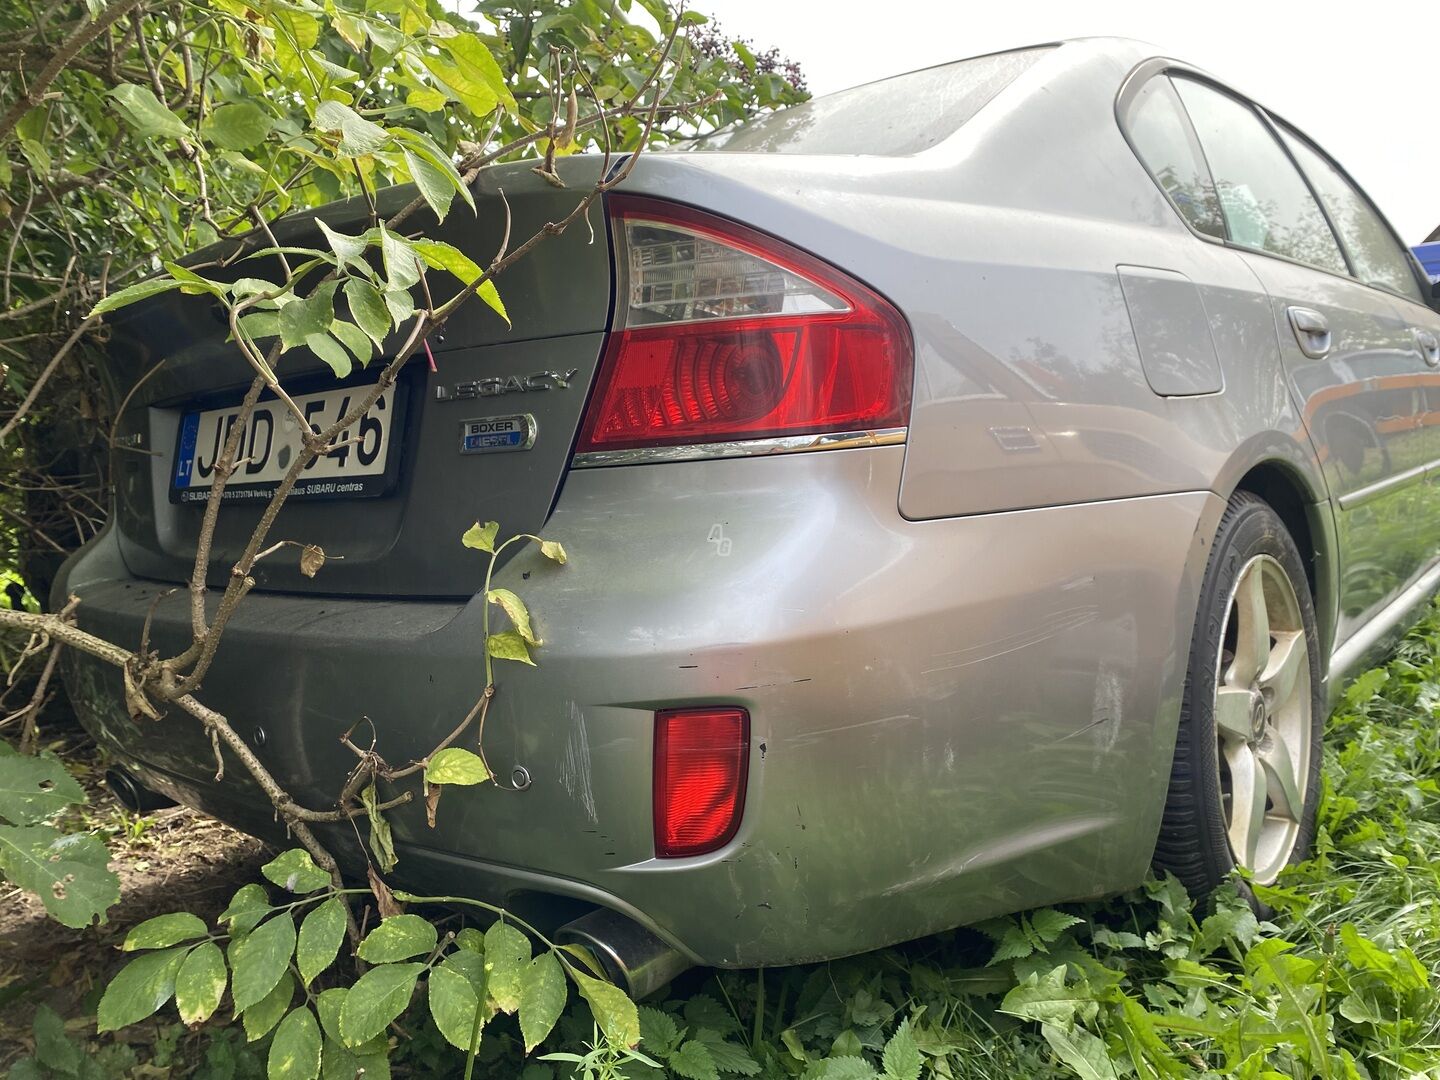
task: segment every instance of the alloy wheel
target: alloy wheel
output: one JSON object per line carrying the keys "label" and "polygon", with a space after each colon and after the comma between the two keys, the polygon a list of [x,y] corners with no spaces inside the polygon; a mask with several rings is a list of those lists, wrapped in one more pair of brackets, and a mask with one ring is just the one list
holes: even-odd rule
{"label": "alloy wheel", "polygon": [[1238,575],[1230,600],[1217,671],[1214,714],[1226,832],[1233,859],[1261,884],[1273,882],[1294,853],[1307,796],[1314,705],[1305,628],[1296,592],[1280,562],[1264,553],[1249,560]]}

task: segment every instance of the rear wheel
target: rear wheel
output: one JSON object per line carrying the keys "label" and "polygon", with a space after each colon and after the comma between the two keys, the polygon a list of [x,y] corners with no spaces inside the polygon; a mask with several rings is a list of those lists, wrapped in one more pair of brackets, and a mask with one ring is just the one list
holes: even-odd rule
{"label": "rear wheel", "polygon": [[1323,722],[1318,642],[1312,603],[1300,554],[1277,514],[1259,498],[1241,491],[1231,501],[1221,522],[1202,587],[1191,650],[1170,787],[1155,859],[1157,867],[1174,873],[1195,896],[1208,894],[1242,868],[1255,883],[1271,884],[1285,866],[1304,857],[1312,841],[1318,796]]}

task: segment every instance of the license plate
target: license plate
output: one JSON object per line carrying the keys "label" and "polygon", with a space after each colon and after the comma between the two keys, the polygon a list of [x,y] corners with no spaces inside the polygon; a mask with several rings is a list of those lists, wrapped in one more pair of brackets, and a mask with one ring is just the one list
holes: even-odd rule
{"label": "license plate", "polygon": [[[371,497],[385,494],[393,475],[392,433],[396,433],[396,398],[393,386],[384,390],[367,412],[340,440],[344,445],[308,463],[293,489],[292,497]],[[299,421],[285,404],[271,399],[256,404],[238,454],[240,463],[224,491],[224,499],[268,499],[302,451]],[[239,415],[238,406],[185,413],[181,421],[176,461],[171,484],[171,499],[183,503],[207,500],[216,462]],[[292,397],[316,433],[322,431],[345,414],[370,387],[359,386]]]}

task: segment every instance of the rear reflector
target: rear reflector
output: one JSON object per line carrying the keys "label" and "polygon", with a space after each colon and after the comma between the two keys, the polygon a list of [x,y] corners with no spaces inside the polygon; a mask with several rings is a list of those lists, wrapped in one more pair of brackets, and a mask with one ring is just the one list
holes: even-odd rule
{"label": "rear reflector", "polygon": [[576,450],[581,453],[821,434],[895,430],[908,422],[913,361],[909,328],[894,307],[868,288],[808,254],[731,221],[663,201],[636,197],[613,197],[608,204],[617,248],[617,314]]}
{"label": "rear reflector", "polygon": [[654,819],[656,856],[664,858],[704,854],[724,846],[736,834],[743,806],[749,755],[749,714],[742,708],[693,708],[660,711],[655,714],[654,773]]}

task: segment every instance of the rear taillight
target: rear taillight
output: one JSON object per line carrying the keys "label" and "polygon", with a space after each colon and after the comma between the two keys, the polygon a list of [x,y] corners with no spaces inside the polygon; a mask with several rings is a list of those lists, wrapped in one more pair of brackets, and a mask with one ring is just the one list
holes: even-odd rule
{"label": "rear taillight", "polygon": [[908,421],[913,360],[909,327],[892,305],[868,288],[808,254],[731,221],[663,201],[615,196],[609,203],[617,260],[617,315],[578,442],[579,454],[786,438],[868,432],[892,442]]}
{"label": "rear taillight", "polygon": [[749,716],[744,709],[723,707],[667,710],[656,712],[653,767],[655,848],[657,857],[677,857],[704,854],[724,846],[736,834],[743,806],[749,755]]}

